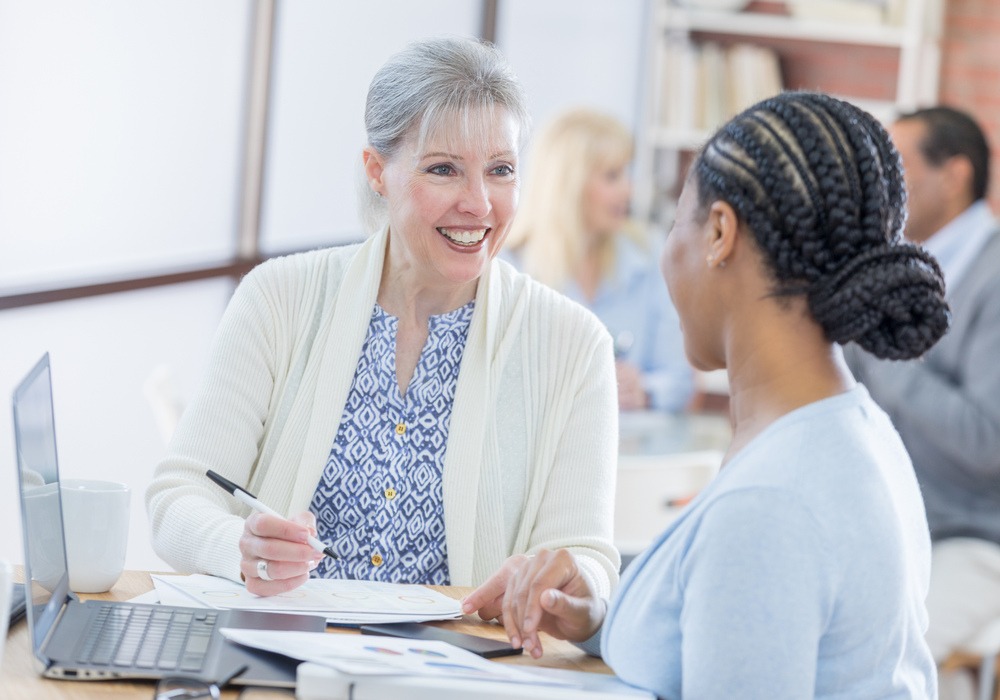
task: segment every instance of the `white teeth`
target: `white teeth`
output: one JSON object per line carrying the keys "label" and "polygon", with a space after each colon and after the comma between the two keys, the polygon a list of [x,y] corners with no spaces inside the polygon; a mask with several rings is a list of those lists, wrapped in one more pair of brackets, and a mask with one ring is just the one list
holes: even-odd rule
{"label": "white teeth", "polygon": [[481,229],[472,231],[468,230],[452,230],[444,228],[437,228],[439,232],[453,242],[462,245],[474,245],[482,241],[489,229]]}

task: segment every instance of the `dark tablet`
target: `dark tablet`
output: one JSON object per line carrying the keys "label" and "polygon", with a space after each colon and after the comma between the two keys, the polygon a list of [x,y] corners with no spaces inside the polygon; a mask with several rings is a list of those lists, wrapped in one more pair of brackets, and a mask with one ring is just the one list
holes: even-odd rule
{"label": "dark tablet", "polygon": [[448,630],[422,623],[392,623],[382,624],[361,625],[360,630],[362,634],[379,635],[415,639],[444,641],[479,655],[485,658],[521,654],[523,649],[511,647],[507,642]]}

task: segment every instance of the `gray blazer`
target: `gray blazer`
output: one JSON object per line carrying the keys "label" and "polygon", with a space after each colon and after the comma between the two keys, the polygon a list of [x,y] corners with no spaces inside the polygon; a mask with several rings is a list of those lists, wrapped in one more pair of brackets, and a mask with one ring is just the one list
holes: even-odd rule
{"label": "gray blazer", "polygon": [[933,540],[962,536],[975,537],[1000,543],[1000,228],[997,229],[954,289],[947,292],[953,315],[951,329],[921,360],[889,361],[876,359],[853,344],[844,351],[856,379],[866,385],[875,401],[889,414],[911,456],[924,498]]}

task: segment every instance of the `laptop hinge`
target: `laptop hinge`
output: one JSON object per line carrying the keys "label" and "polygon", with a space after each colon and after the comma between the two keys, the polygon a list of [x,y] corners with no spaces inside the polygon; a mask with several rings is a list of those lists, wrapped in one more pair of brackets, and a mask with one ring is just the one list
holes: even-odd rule
{"label": "laptop hinge", "polygon": [[[45,638],[40,645],[38,653],[44,657],[40,659],[44,665],[46,670],[54,664],[54,660],[46,653],[47,646],[65,613],[68,608],[68,603],[64,601],[56,617],[48,629]],[[79,603],[79,599],[70,591],[68,598],[74,599]]]}

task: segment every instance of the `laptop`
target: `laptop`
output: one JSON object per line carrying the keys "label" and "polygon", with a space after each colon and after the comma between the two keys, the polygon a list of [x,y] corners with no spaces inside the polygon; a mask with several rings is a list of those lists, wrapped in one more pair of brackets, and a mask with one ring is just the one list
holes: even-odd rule
{"label": "laptop", "polygon": [[228,643],[218,630],[225,628],[313,631],[325,631],[325,620],[322,616],[167,606],[111,601],[82,601],[70,591],[57,459],[49,357],[46,353],[16,388],[13,395],[14,429],[24,548],[24,570],[27,592],[26,614],[33,655],[42,676],[63,679],[155,679],[178,676],[220,683],[230,679],[237,684],[294,688],[297,660]]}
{"label": "laptop", "polygon": [[25,589],[24,584],[14,583],[12,587],[12,591],[9,614],[9,625],[8,629],[10,629],[25,616],[26,606]]}

